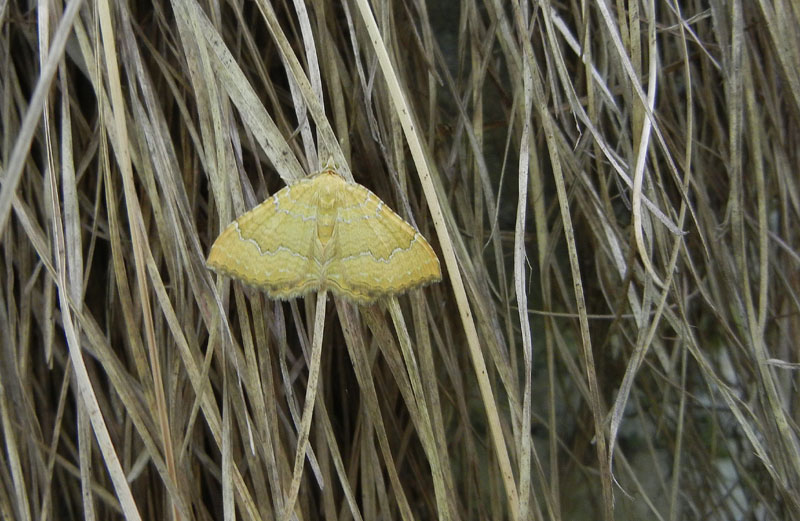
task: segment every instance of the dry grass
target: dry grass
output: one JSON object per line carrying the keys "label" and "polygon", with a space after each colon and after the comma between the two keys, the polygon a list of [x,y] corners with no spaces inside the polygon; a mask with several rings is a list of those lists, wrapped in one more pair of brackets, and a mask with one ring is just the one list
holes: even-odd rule
{"label": "dry grass", "polygon": [[[800,7],[788,0],[685,2],[462,3],[459,8],[413,2],[193,2],[69,2],[64,11],[56,2],[0,2],[0,129],[0,441],[0,519],[444,519],[449,520],[800,519],[800,442],[798,438],[800,305],[800,191]],[[205,255],[222,227],[280,187],[318,168],[332,157],[345,175],[371,188],[430,239],[445,268],[444,282],[366,308],[320,295],[281,303],[206,270]]]}

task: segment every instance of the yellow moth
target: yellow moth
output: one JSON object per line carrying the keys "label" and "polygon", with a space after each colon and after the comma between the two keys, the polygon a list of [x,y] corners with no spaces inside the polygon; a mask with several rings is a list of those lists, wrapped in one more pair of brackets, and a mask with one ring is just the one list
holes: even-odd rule
{"label": "yellow moth", "polygon": [[320,172],[284,188],[230,224],[214,242],[206,264],[213,270],[264,290],[273,298],[287,299],[326,289],[337,295],[365,305],[383,296],[399,294],[416,287],[439,281],[441,274],[438,258],[425,238],[365,187],[345,180],[329,165]]}

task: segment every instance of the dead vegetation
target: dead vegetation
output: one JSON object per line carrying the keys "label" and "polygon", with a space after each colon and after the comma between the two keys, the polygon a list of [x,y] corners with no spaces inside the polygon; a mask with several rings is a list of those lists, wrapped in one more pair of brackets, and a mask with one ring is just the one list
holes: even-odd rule
{"label": "dead vegetation", "polygon": [[[800,214],[800,7],[787,0],[529,3],[326,1],[95,2],[0,2],[0,130],[0,516],[4,519],[506,519],[510,520],[643,519],[800,519],[800,447],[797,422],[800,321]],[[321,297],[280,302],[207,270],[204,258],[222,227],[281,187],[319,168],[330,158],[344,175],[370,188],[428,237],[443,264],[443,282],[369,307]]]}

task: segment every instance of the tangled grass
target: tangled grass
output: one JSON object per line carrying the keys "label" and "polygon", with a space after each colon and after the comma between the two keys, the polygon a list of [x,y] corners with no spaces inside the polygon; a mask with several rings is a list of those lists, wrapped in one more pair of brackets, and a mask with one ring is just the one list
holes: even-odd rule
{"label": "tangled grass", "polygon": [[[800,6],[790,1],[461,2],[293,1],[0,2],[0,235],[0,517],[4,519],[440,519],[449,520],[800,519],[800,445],[798,438],[800,243],[794,223],[800,218]],[[443,265],[444,281],[367,307],[323,295],[281,302],[206,269],[208,248],[224,226],[276,190],[316,170],[332,157],[343,175],[370,188],[429,238]]]}

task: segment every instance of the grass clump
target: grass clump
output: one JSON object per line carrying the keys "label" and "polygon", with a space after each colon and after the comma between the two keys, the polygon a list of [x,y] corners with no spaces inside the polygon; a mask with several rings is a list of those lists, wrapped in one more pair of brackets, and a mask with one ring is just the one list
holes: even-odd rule
{"label": "grass clump", "polygon": [[[633,2],[565,4],[321,2],[98,2],[0,4],[0,129],[0,440],[0,515],[6,519],[581,519],[800,519],[800,448],[797,415],[800,243],[797,236],[800,115],[800,10],[790,2]],[[212,241],[227,224],[280,188],[317,170],[331,159],[344,177],[369,187],[430,240],[443,266],[443,282],[368,306],[320,296],[281,302],[208,271],[204,263]]]}

